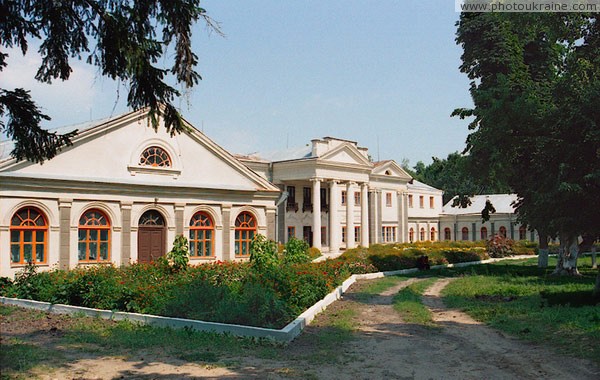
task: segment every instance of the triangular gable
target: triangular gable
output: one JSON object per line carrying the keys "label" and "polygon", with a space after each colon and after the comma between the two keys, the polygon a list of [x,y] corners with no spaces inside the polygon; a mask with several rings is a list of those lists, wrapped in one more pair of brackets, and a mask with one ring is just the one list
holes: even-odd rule
{"label": "triangular gable", "polygon": [[393,160],[388,160],[374,167],[371,174],[374,176],[378,176],[394,178],[410,181],[412,178],[404,169]]}
{"label": "triangular gable", "polygon": [[[184,120],[190,130],[171,137],[162,124],[156,132],[148,123],[147,108],[119,116],[80,132],[73,140],[73,145],[65,148],[55,157],[41,165],[25,161],[17,162],[12,158],[0,163],[0,171],[2,175],[37,176],[48,178],[85,180],[107,182],[121,182],[135,184],[148,184],[162,186],[187,186],[201,188],[280,192],[278,188],[248,168],[190,124]],[[168,168],[141,167],[139,163],[140,153],[148,146],[159,146],[167,152],[172,162],[172,166]]]}
{"label": "triangular gable", "polygon": [[319,161],[338,162],[338,163],[370,166],[373,164],[352,144],[348,143],[344,143],[333,149],[327,152],[323,155],[319,157]]}

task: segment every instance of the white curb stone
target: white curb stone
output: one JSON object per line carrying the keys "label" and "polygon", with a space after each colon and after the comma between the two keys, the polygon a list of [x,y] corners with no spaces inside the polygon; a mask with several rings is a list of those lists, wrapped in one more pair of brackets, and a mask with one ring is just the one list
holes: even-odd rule
{"label": "white curb stone", "polygon": [[[0,297],[0,303],[10,305],[39,310],[56,314],[82,315],[111,320],[125,320],[159,327],[180,328],[188,328],[200,331],[231,334],[236,336],[272,339],[279,342],[288,343],[298,336],[306,326],[312,322],[316,315],[324,310],[343,295],[352,284],[359,280],[380,278],[384,277],[418,272],[417,268],[353,275],[352,275],[334,290],[301,314],[293,321],[281,329],[273,329],[249,326],[202,321],[143,314],[104,310],[29,300]],[[472,265],[496,262],[501,260],[530,258],[535,256],[512,256],[514,257],[492,259],[454,264],[432,266],[431,269],[438,269],[446,267],[463,267]]]}

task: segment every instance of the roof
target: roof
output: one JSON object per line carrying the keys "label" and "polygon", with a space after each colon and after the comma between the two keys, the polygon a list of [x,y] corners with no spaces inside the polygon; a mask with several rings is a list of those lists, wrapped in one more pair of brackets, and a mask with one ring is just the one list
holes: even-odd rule
{"label": "roof", "polygon": [[436,188],[419,181],[413,178],[412,183],[407,183],[407,187],[410,192],[410,190],[433,191],[442,192],[442,190]]}
{"label": "roof", "polygon": [[255,153],[248,155],[254,159],[263,160],[273,162],[294,160],[308,158],[312,158],[312,148],[309,144],[304,146],[291,148],[283,150],[272,151],[270,152]]}
{"label": "roof", "polygon": [[488,195],[478,195],[471,197],[471,205],[465,208],[456,207],[452,207],[452,203],[456,197],[455,197],[443,206],[442,213],[448,215],[480,214],[484,208],[487,200],[491,202],[497,213],[503,213],[507,214],[515,212],[513,204],[518,198],[516,194],[492,194]]}
{"label": "roof", "polygon": [[[80,133],[90,129],[106,122],[112,119],[111,117],[84,122],[76,124],[49,129],[47,130],[50,132],[60,134],[64,134],[76,130]],[[6,140],[0,140],[0,161],[9,158],[15,144],[13,140],[4,139]]]}

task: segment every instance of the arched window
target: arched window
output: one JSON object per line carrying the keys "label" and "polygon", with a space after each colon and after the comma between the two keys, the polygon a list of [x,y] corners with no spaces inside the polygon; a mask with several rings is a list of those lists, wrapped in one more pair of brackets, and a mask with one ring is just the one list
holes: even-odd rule
{"label": "arched window", "polygon": [[467,227],[463,227],[462,230],[462,240],[469,240],[469,229]]}
{"label": "arched window", "polygon": [[163,217],[161,213],[155,210],[147,210],[140,218],[138,224],[141,226],[164,226],[166,225]]}
{"label": "arched window", "polygon": [[444,239],[447,240],[451,240],[451,229],[447,227],[444,230]]}
{"label": "arched window", "polygon": [[257,225],[255,217],[251,214],[247,212],[243,212],[236,217],[235,226],[235,256],[248,256],[250,253],[250,244],[254,237],[257,229]]}
{"label": "arched window", "polygon": [[488,236],[488,232],[486,227],[481,227],[480,234],[481,241],[482,240],[487,240]]}
{"label": "arched window", "polygon": [[29,262],[36,264],[42,264],[46,263],[48,224],[46,218],[41,211],[32,207],[25,207],[16,212],[11,219],[10,234],[11,262],[14,264],[25,264]]}
{"label": "arched window", "polygon": [[190,257],[209,257],[214,256],[214,243],[213,245],[214,237],[214,224],[210,216],[204,212],[197,212],[190,220],[189,240],[190,248]]}
{"label": "arched window", "polygon": [[425,241],[425,229],[422,227],[420,230],[420,241]]}
{"label": "arched window", "polygon": [[78,257],[79,261],[90,262],[97,262],[108,261],[110,257],[109,253],[110,249],[110,222],[104,213],[96,209],[92,209],[85,212],[79,220],[78,233]]}
{"label": "arched window", "polygon": [[414,242],[414,237],[415,233],[413,228],[411,227],[409,230],[409,240],[411,243]]}
{"label": "arched window", "polygon": [[507,231],[505,227],[503,226],[502,225],[499,229],[499,235],[503,237],[504,238],[508,237],[507,236]]}
{"label": "arched window", "polygon": [[527,231],[525,226],[523,225],[522,224],[519,228],[519,240],[525,240],[527,239],[526,235]]}
{"label": "arched window", "polygon": [[432,227],[430,231],[430,241],[435,241],[436,236],[436,232],[435,227]]}
{"label": "arched window", "polygon": [[139,166],[146,166],[167,168],[172,166],[171,159],[167,152],[163,148],[156,146],[152,146],[145,149],[142,153],[140,157]]}

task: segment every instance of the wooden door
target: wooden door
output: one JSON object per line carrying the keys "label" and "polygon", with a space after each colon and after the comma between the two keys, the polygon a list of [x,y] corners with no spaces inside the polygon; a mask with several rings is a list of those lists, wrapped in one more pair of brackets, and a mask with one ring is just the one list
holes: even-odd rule
{"label": "wooden door", "polygon": [[156,227],[140,226],[138,230],[138,263],[148,263],[153,261],[162,256],[166,253],[166,229],[163,227]]}

